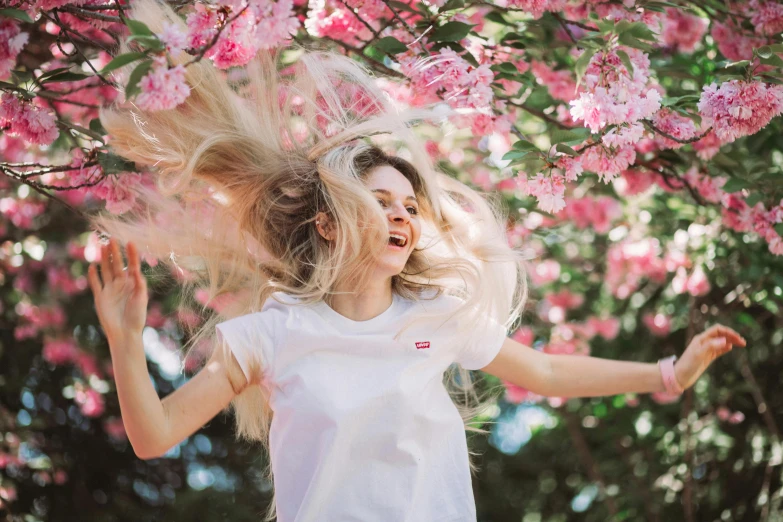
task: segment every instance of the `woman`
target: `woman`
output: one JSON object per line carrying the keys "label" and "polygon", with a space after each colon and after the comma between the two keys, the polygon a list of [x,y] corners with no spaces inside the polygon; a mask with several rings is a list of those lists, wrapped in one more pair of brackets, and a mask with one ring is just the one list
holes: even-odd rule
{"label": "woman", "polygon": [[[506,244],[503,218],[484,198],[460,182],[435,172],[407,123],[428,113],[399,114],[365,72],[345,57],[302,52],[294,68],[278,72],[275,57],[260,55],[249,68],[247,81],[233,86],[202,60],[186,68],[192,95],[178,109],[147,114],[131,106],[104,111],[101,118],[116,151],[139,164],[157,167],[159,190],[139,189],[146,207],[122,216],[96,215],[94,225],[113,235],[101,254],[101,277],[91,264],[89,278],[99,318],[110,346],[123,421],[135,454],[144,459],[161,456],[231,404],[235,409],[238,435],[261,442],[269,450],[276,497],[267,517],[286,521],[475,521],[465,428],[479,406],[468,370],[481,370],[543,395],[579,397],[667,391],[675,394],[692,385],[716,357],[745,342],[734,330],[718,325],[696,336],[676,364],[670,359],[650,364],[544,354],[505,337],[519,319],[526,295],[523,258]],[[202,283],[213,298],[231,296],[192,336],[193,346],[201,339],[214,340],[214,351],[202,371],[161,402],[150,382],[141,340],[148,298],[137,243],[149,258],[166,262],[181,273],[185,299]],[[158,31],[163,21],[182,23],[171,10],[150,0],[135,3],[134,16]],[[394,136],[409,160],[367,142],[374,135]],[[127,270],[116,238],[127,244]]]}

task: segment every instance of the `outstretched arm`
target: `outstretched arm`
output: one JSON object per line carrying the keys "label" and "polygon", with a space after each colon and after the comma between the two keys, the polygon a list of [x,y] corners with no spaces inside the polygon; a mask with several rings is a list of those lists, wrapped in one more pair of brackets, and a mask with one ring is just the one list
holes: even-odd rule
{"label": "outstretched arm", "polygon": [[[586,356],[547,354],[535,350],[511,339],[506,339],[498,355],[483,371],[544,396],[577,397],[588,397],[612,395],[631,392],[642,393],[663,392],[665,388],[657,363],[645,363],[612,360]],[[732,349],[733,345],[745,346],[745,340],[731,329],[720,325],[716,325],[695,337],[681,357],[675,364],[675,376],[684,390],[691,386],[716,358]]]}

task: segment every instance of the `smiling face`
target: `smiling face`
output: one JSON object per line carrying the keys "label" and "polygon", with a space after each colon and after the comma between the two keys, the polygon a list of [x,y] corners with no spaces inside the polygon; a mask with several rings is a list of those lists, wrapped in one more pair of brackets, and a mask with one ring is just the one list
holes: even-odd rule
{"label": "smiling face", "polygon": [[399,274],[404,268],[412,251],[417,244],[421,235],[421,222],[419,206],[411,183],[400,171],[388,165],[383,165],[372,170],[366,175],[365,184],[374,195],[385,212],[390,236],[388,244],[378,263],[378,270],[381,275],[390,277]]}

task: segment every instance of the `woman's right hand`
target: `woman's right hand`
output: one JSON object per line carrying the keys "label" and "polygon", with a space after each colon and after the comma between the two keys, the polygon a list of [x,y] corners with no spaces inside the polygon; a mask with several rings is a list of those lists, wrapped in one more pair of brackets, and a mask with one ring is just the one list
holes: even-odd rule
{"label": "woman's right hand", "polygon": [[88,270],[89,281],[94,297],[95,307],[102,327],[110,345],[136,336],[140,337],[146,322],[148,296],[146,278],[142,275],[138,252],[134,244],[130,241],[127,246],[128,267],[125,269],[120,247],[112,237],[107,245],[101,246],[101,276],[99,277],[95,264],[90,264]]}

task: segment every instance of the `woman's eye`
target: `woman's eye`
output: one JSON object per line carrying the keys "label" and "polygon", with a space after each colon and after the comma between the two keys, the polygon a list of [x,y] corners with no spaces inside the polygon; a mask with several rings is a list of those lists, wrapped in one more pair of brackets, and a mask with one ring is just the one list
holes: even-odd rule
{"label": "woman's eye", "polygon": [[385,201],[381,199],[377,199],[378,203],[383,207],[387,206],[386,205]]}
{"label": "woman's eye", "polygon": [[408,212],[413,215],[417,215],[419,210],[414,207],[408,207]]}

